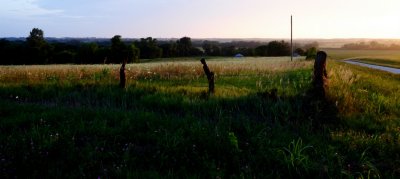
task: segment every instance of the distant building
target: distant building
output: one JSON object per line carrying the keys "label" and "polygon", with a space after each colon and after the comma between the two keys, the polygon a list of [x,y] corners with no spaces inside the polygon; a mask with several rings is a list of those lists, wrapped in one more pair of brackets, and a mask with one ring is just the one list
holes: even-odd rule
{"label": "distant building", "polygon": [[236,58],[241,58],[245,56],[239,53],[234,56]]}

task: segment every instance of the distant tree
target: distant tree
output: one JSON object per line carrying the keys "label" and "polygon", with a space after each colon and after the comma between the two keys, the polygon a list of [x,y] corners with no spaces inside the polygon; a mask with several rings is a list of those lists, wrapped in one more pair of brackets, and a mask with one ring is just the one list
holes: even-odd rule
{"label": "distant tree", "polygon": [[254,48],[250,48],[242,47],[241,49],[240,47],[237,51],[237,53],[239,53],[245,56],[253,56],[255,55],[255,51]]}
{"label": "distant tree", "polygon": [[151,59],[158,58],[162,57],[163,51],[158,45],[157,39],[153,39],[152,37],[148,37],[146,38],[141,38],[140,41],[135,42],[135,46],[139,48],[140,50],[140,58],[143,59]]}
{"label": "distant tree", "polygon": [[44,33],[41,29],[35,28],[33,28],[30,33],[28,37],[26,38],[27,44],[31,47],[41,47],[45,45],[46,43],[45,39],[44,38]]}
{"label": "distant tree", "polygon": [[368,43],[364,42],[352,43],[345,44],[341,47],[344,49],[362,50],[396,50],[400,49],[400,46],[395,44],[388,45],[381,43],[380,43],[376,41],[371,41]]}
{"label": "distant tree", "polygon": [[399,50],[400,49],[400,45],[395,44],[391,44],[389,47],[390,50]]}
{"label": "distant tree", "polygon": [[289,44],[283,41],[272,41],[268,43],[268,56],[285,56],[290,55],[290,48]]}
{"label": "distant tree", "polygon": [[189,56],[200,56],[204,54],[204,52],[202,48],[200,47],[196,48],[198,47],[192,47],[189,54],[191,55]]}
{"label": "distant tree", "polygon": [[386,45],[379,43],[376,41],[371,41],[369,44],[369,49],[380,50],[382,50],[387,49]]}
{"label": "distant tree", "polygon": [[81,45],[78,52],[77,62],[76,60],[75,63],[82,64],[88,64],[103,63],[102,59],[98,55],[98,53],[99,47],[97,43],[85,43]]}
{"label": "distant tree", "polygon": [[120,35],[115,35],[115,36],[111,38],[111,51],[109,62],[112,63],[120,63],[127,59],[124,58],[127,58],[124,53],[125,48],[126,48],[124,43],[122,42],[121,37]]}
{"label": "distant tree", "polygon": [[213,46],[212,44],[211,51],[210,55],[214,56],[218,56],[222,55],[222,51],[221,47],[215,44]]}
{"label": "distant tree", "polygon": [[[5,39],[0,39],[0,64],[2,65],[6,65],[13,64],[13,60],[12,62],[13,56],[14,48],[12,48],[12,43],[9,41]],[[15,57],[14,58],[15,60]]]}
{"label": "distant tree", "polygon": [[57,52],[53,55],[53,59],[55,60],[50,61],[50,63],[55,64],[59,64],[74,63],[76,57],[76,53],[72,51],[68,50],[65,50]]}
{"label": "distant tree", "polygon": [[218,42],[210,41],[204,41],[202,45],[203,50],[206,55],[215,56],[220,56],[221,54],[221,47],[220,47]]}
{"label": "distant tree", "polygon": [[179,55],[180,56],[189,56],[193,55],[191,53],[193,47],[192,45],[191,38],[189,37],[184,37],[180,38],[177,42],[177,47]]}
{"label": "distant tree", "polygon": [[255,55],[258,56],[268,56],[268,45],[262,45],[255,48]]}
{"label": "distant tree", "polygon": [[202,45],[202,47],[206,55],[210,55],[212,52],[212,44],[210,42],[206,41],[204,41]]}
{"label": "distant tree", "polygon": [[29,58],[29,54],[27,52],[26,42],[24,41],[11,41],[3,39],[1,40],[0,41],[0,64],[5,65],[13,65],[28,64],[32,64],[33,62],[32,58]]}
{"label": "distant tree", "polygon": [[28,55],[26,61],[27,64],[44,64],[48,62],[48,55],[51,49],[51,46],[46,42],[44,38],[44,34],[42,30],[37,28],[33,28],[29,35],[26,39],[27,45],[27,53]]}
{"label": "distant tree", "polygon": [[296,48],[294,52],[301,56],[304,56],[305,55],[305,51],[301,48]]}
{"label": "distant tree", "polygon": [[124,53],[126,53],[128,57],[127,59],[128,61],[126,62],[130,63],[133,62],[138,63],[141,61],[139,60],[140,54],[140,49],[135,46],[136,45],[132,43],[131,45],[126,46],[126,49]]}
{"label": "distant tree", "polygon": [[111,59],[109,59],[109,62],[114,63],[121,63],[125,61],[129,63],[134,62],[139,62],[140,51],[134,44],[128,45],[125,44],[122,40],[120,35],[115,35],[111,40],[111,51],[110,49],[111,56],[110,54]]}
{"label": "distant tree", "polygon": [[163,53],[162,52],[162,57],[167,58],[174,57],[178,56],[177,43],[173,41],[172,41],[168,43],[161,44],[160,47],[161,48]]}
{"label": "distant tree", "polygon": [[222,47],[221,52],[223,56],[231,56],[231,57],[235,55],[236,53],[236,47],[234,46],[225,46],[227,47]]}
{"label": "distant tree", "polygon": [[77,58],[78,56],[80,44],[80,42],[76,43],[77,42],[73,42],[67,41],[69,42],[56,42],[49,44],[51,45],[51,49],[49,55],[48,53],[49,59],[47,63],[51,64],[68,63],[76,63]]}
{"label": "distant tree", "polygon": [[317,54],[317,49],[316,47],[313,47],[309,48],[306,52],[306,59],[309,60],[315,59]]}
{"label": "distant tree", "polygon": [[111,52],[109,51],[111,51],[109,47],[107,46],[99,46],[98,50],[96,50],[96,62],[94,63],[102,63],[104,64],[109,63],[109,60]]}

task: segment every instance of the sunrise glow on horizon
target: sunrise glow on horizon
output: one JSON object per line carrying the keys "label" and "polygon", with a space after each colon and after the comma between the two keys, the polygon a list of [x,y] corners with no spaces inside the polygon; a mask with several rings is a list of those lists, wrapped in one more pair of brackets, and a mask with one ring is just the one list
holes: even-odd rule
{"label": "sunrise glow on horizon", "polygon": [[152,37],[161,38],[178,38],[184,36],[195,38],[290,38],[290,15],[293,14],[294,38],[400,38],[400,0],[387,0],[383,1],[373,0],[306,0],[302,1],[290,0],[271,1],[263,0],[205,0],[199,1],[177,0],[119,0],[115,1],[99,0],[89,0],[81,1],[75,0],[65,1],[41,0],[0,0],[1,4],[0,11],[0,37],[25,37],[34,26],[43,29],[46,37],[111,37],[118,34],[128,38]]}

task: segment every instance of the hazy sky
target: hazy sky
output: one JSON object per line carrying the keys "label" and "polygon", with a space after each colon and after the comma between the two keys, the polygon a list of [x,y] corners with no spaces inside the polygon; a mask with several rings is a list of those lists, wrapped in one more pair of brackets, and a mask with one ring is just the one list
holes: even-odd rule
{"label": "hazy sky", "polygon": [[294,38],[400,38],[400,0],[0,0],[0,37],[25,37],[34,26],[44,30],[46,37],[111,37],[117,34],[127,37],[162,37],[166,38],[188,36],[194,38],[290,38],[290,15],[293,14],[294,22]]}

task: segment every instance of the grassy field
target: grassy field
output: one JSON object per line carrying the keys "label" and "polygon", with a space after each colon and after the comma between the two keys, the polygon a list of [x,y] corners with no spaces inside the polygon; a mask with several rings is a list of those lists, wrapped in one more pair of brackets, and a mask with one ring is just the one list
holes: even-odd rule
{"label": "grassy field", "polygon": [[390,67],[395,68],[400,68],[400,59],[384,59],[366,58],[362,58],[358,59],[354,59],[353,61],[361,62],[363,63],[375,65]]}
{"label": "grassy field", "polygon": [[333,49],[322,49],[324,50],[328,53],[331,59],[341,60],[346,59],[351,59],[354,61],[356,61],[369,64],[389,67],[396,68],[400,68],[400,51],[396,50],[353,50]]}
{"label": "grassy field", "polygon": [[[220,58],[208,60],[209,68],[216,73],[216,93],[210,96],[206,93],[208,84],[199,59],[174,59],[127,65],[127,89],[118,88],[119,65],[0,66],[0,160],[1,178],[88,178],[300,178],[325,178],[370,177],[395,178],[400,176],[400,76],[359,67],[332,60],[328,60],[329,87],[326,99],[314,99],[310,87],[313,62],[298,59],[292,62],[287,58]],[[265,95],[273,89],[277,89],[277,99]]]}
{"label": "grassy field", "polygon": [[385,59],[400,60],[400,51],[398,50],[354,50],[336,49],[321,49],[325,51],[326,51],[328,55],[330,58],[340,60],[340,59],[359,58],[366,58]]}

